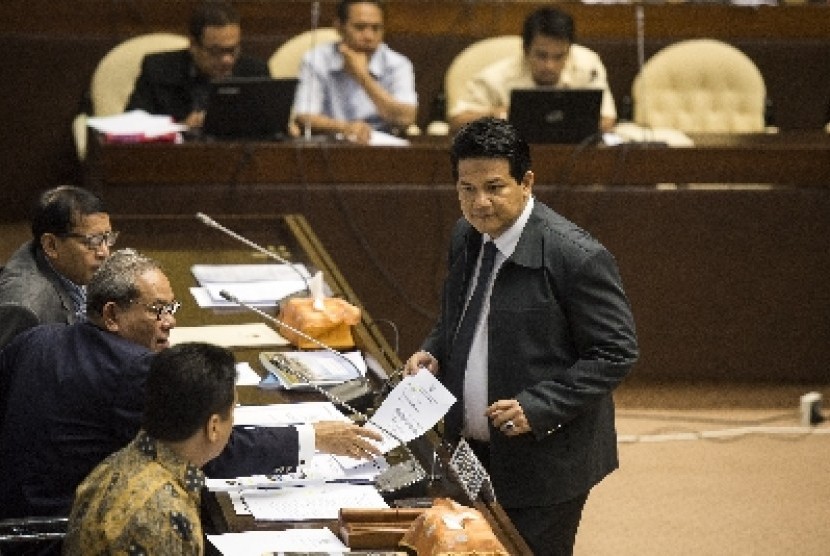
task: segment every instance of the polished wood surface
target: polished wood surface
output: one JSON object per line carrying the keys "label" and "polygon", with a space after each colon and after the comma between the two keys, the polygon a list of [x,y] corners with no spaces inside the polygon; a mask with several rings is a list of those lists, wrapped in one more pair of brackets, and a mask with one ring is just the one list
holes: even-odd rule
{"label": "polished wood surface", "polygon": [[[452,183],[448,156],[449,140],[445,138],[415,138],[411,147],[377,147],[370,149],[342,142],[299,140],[285,144],[265,143],[195,142],[183,144],[96,145],[88,162],[87,184],[104,192],[111,186],[136,188],[172,186],[163,193],[167,202],[176,202],[181,186],[199,186],[206,197],[212,187],[291,185],[299,187],[378,183],[422,187]],[[761,184],[824,187],[830,187],[830,136],[818,132],[765,135],[696,137],[699,147],[674,148],[644,144],[626,144],[618,146],[533,145],[533,154],[538,183],[548,185],[652,185],[663,183]],[[156,198],[136,194],[135,212],[156,212]],[[232,197],[222,200],[225,211],[239,210]],[[242,194],[245,203],[264,190],[246,189]]]}

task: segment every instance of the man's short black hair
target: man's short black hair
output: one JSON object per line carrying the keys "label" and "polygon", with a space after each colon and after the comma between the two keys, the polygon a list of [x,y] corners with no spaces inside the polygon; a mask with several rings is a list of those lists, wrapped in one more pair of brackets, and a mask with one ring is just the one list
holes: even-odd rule
{"label": "man's short black hair", "polygon": [[31,221],[32,234],[36,244],[40,244],[40,238],[46,233],[60,235],[72,232],[74,227],[83,216],[99,213],[107,213],[102,200],[90,191],[79,187],[68,185],[63,185],[46,191],[40,196],[34,209]]}
{"label": "man's short black hair", "polygon": [[543,35],[551,38],[565,40],[572,44],[575,42],[575,28],[573,18],[567,13],[556,8],[548,7],[544,7],[532,12],[525,20],[522,33],[524,50],[528,51],[533,40],[538,35]]}
{"label": "man's short black hair", "polygon": [[510,175],[520,184],[525,175],[531,168],[531,159],[529,146],[514,127],[504,119],[489,117],[485,117],[472,121],[461,128],[454,138],[451,150],[451,159],[453,178],[457,183],[459,177],[458,166],[460,160],[477,158],[492,159],[507,159],[510,169]]}
{"label": "man's short black hair", "polygon": [[385,16],[385,9],[381,0],[342,0],[337,4],[336,12],[338,20],[342,23],[348,22],[349,12],[351,5],[361,3],[368,3],[375,4]]}
{"label": "man's short black hair", "polygon": [[217,414],[226,419],[230,419],[235,401],[235,387],[236,373],[234,356],[227,348],[205,343],[194,342],[178,344],[155,355],[151,363],[146,384],[146,399],[143,423],[144,430],[152,437],[164,441],[181,441],[190,437],[206,424],[211,415]]}
{"label": "man's short black hair", "polygon": [[189,30],[190,36],[201,44],[205,27],[223,27],[229,25],[239,25],[241,20],[240,16],[233,6],[228,3],[221,0],[206,0],[196,7],[192,13],[189,24]]}

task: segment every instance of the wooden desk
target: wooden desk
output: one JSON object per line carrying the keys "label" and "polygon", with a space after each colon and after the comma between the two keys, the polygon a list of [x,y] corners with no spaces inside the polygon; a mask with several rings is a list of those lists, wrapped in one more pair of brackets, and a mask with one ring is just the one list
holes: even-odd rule
{"label": "wooden desk", "polygon": [[[189,204],[198,191],[198,203],[210,211],[245,213],[272,200],[272,195],[319,186],[362,184],[402,185],[424,187],[452,184],[448,155],[449,139],[415,139],[411,147],[362,147],[346,143],[300,141],[282,144],[257,142],[196,142],[183,144],[101,145],[94,141],[86,173],[88,185],[101,191],[110,202],[122,191],[131,197],[131,210],[140,213],[164,213],[164,206]],[[822,187],[830,187],[830,136],[824,133],[792,133],[788,134],[735,136],[696,136],[698,147],[682,148],[628,144],[616,147],[556,145],[533,145],[532,152],[539,185],[652,185],[663,183],[765,184]]]}
{"label": "wooden desk", "polygon": [[[121,237],[122,245],[134,245],[162,264],[179,299],[183,301],[182,309],[176,315],[177,325],[186,326],[209,324],[255,322],[262,321],[260,317],[244,309],[215,311],[198,308],[186,289],[195,283],[189,270],[193,264],[248,263],[263,262],[263,255],[216,231],[204,228],[196,219],[189,216],[127,216],[119,219],[119,224],[125,231]],[[353,329],[358,347],[379,362],[385,372],[390,373],[400,365],[397,356],[369,315],[337,266],[305,219],[297,215],[264,217],[239,216],[223,218],[221,222],[229,228],[292,261],[306,264],[311,272],[321,270],[335,294],[362,308],[362,321]],[[326,525],[337,533],[337,524],[333,522],[258,522],[250,516],[237,516],[226,493],[206,497],[204,504],[206,529],[218,533],[273,528],[279,529]],[[499,506],[490,507],[478,505],[511,554],[529,554],[524,543]],[[240,386],[239,391],[240,402],[246,404],[281,403],[322,399],[317,394],[266,390],[251,386]],[[427,491],[425,486],[413,487],[409,494],[459,495],[459,491],[446,480]],[[431,437],[418,439],[413,445],[413,452],[425,462],[431,460],[431,447],[437,440]],[[236,350],[238,359],[247,361],[260,372],[264,372],[257,360],[259,349]]]}

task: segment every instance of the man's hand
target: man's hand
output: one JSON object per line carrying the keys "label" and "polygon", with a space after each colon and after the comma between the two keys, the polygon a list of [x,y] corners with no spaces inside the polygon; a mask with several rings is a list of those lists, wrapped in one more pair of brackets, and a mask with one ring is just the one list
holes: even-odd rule
{"label": "man's hand", "polygon": [[419,351],[412,355],[407,361],[404,367],[403,374],[404,376],[408,376],[416,374],[420,368],[425,368],[434,375],[438,375],[439,367],[438,361],[429,353],[425,351]]}
{"label": "man's hand", "polygon": [[338,46],[339,51],[343,57],[344,61],[344,69],[359,82],[364,78],[369,76],[369,57],[367,53],[356,51],[341,42]]}
{"label": "man's hand", "polygon": [[360,459],[371,459],[382,454],[378,447],[368,439],[380,442],[383,438],[379,433],[366,429],[355,424],[338,421],[322,421],[314,424],[316,448],[323,452]]}
{"label": "man's hand", "polygon": [[189,114],[186,118],[183,123],[191,128],[201,128],[204,122],[205,112],[203,111],[194,111]]}
{"label": "man's hand", "polygon": [[492,422],[493,426],[507,436],[514,436],[527,433],[531,431],[530,425],[519,402],[513,398],[506,400],[498,400],[488,407],[485,414]]}
{"label": "man's hand", "polygon": [[367,123],[362,121],[352,121],[345,124],[343,134],[344,138],[351,142],[362,144],[369,144],[370,140],[371,140],[372,130],[371,126]]}

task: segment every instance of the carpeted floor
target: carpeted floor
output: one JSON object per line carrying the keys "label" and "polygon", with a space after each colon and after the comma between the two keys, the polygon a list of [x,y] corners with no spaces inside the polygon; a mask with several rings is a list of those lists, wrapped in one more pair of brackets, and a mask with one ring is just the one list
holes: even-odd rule
{"label": "carpeted floor", "polygon": [[823,416],[830,417],[827,407],[828,388],[719,385],[715,388],[696,385],[677,388],[622,387],[617,394],[617,418],[621,467],[596,487],[589,498],[577,538],[575,556],[682,555],[830,555],[830,424],[826,421],[815,427],[800,427],[799,396],[812,389],[824,394]]}

